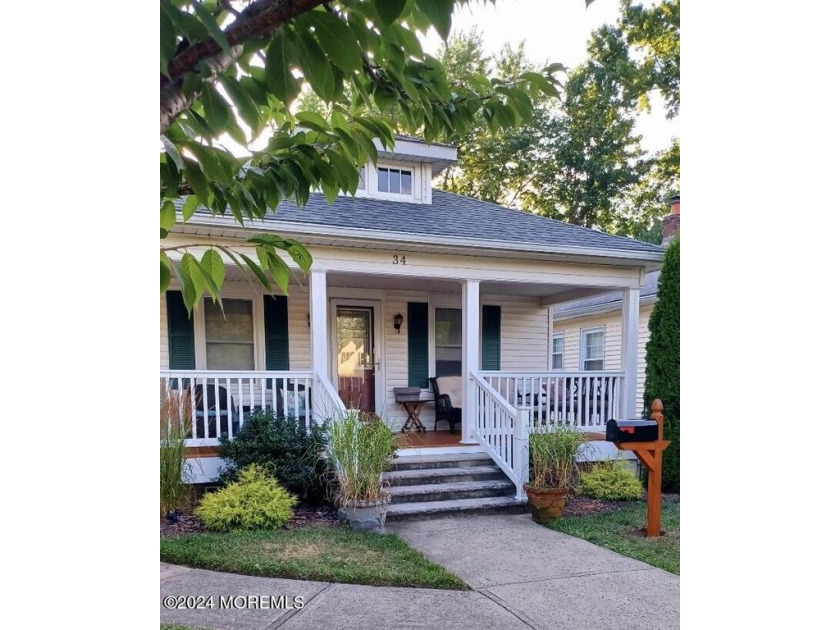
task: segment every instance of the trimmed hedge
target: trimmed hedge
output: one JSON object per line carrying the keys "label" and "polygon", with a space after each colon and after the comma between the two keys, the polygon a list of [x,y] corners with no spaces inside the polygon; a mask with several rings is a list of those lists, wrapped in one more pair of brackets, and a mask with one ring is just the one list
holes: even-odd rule
{"label": "trimmed hedge", "polygon": [[590,470],[581,474],[580,478],[579,491],[581,495],[597,499],[610,500],[628,500],[641,498],[643,491],[643,486],[634,473],[627,469],[626,464],[613,460],[609,460],[595,463]]}
{"label": "trimmed hedge", "polygon": [[275,529],[289,521],[293,515],[293,507],[297,502],[297,498],[281,487],[268,471],[254,463],[239,472],[236,481],[217,491],[205,495],[194,513],[210,531],[221,531]]}
{"label": "trimmed hedge", "polygon": [[673,442],[664,452],[663,465],[663,490],[667,492],[679,492],[680,486],[680,274],[680,246],[678,237],[671,243],[666,252],[658,286],[658,296],[649,321],[650,338],[646,350],[646,376],[644,398],[645,414],[649,417],[653,400],[658,398],[663,402],[665,423],[664,438]]}

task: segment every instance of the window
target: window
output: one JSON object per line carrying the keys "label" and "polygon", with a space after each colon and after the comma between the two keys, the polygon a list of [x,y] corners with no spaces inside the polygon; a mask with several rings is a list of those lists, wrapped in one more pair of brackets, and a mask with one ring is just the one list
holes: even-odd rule
{"label": "window", "polygon": [[462,364],[462,323],[461,308],[435,308],[435,376],[460,376]]}
{"label": "window", "polygon": [[253,300],[231,299],[227,297],[224,301],[224,314],[219,304],[214,304],[211,299],[205,298],[204,305],[205,339],[206,347],[206,370],[255,370],[255,360],[253,313]]}
{"label": "window", "polygon": [[385,167],[378,167],[378,191],[391,194],[412,195],[412,171]]}
{"label": "window", "polygon": [[604,370],[604,330],[601,328],[596,329],[582,330],[581,335],[581,369],[586,371],[599,370]]}
{"label": "window", "polygon": [[554,335],[552,339],[551,362],[553,370],[563,370],[564,340],[563,333]]}
{"label": "window", "polygon": [[366,190],[366,176],[367,178],[366,166],[363,166],[360,171],[359,176],[359,180],[357,190]]}

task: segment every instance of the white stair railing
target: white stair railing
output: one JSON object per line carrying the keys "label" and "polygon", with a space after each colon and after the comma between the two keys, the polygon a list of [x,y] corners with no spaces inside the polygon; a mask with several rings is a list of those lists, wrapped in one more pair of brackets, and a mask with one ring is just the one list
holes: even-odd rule
{"label": "white stair railing", "polygon": [[325,421],[341,417],[346,413],[347,409],[330,380],[322,376],[320,372],[316,370],[315,375],[315,421],[321,423]]}
{"label": "white stair railing", "polygon": [[528,479],[529,467],[529,441],[530,409],[526,407],[515,408],[475,372],[470,372],[470,379],[475,383],[474,396],[475,422],[473,428],[473,434],[482,447],[516,486],[516,499],[525,499],[524,486]]}

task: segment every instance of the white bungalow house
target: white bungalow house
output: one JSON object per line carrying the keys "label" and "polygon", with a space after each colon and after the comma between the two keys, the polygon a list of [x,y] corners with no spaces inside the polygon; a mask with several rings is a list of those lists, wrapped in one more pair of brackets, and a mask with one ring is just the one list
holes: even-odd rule
{"label": "white bungalow house", "polygon": [[[214,217],[200,210],[186,223],[173,228],[166,245],[187,244],[198,254],[211,242],[242,248],[244,239],[256,232],[278,233],[297,239],[309,247],[315,262],[308,274],[299,274],[286,295],[269,296],[230,266],[223,289],[225,315],[207,298],[188,318],[175,282],[160,300],[160,378],[197,392],[195,427],[188,443],[201,465],[198,481],[213,480],[218,469],[217,435],[236,433],[251,410],[266,406],[308,422],[319,422],[350,405],[379,414],[399,430],[407,418],[405,407],[395,401],[394,387],[419,386],[422,400],[433,400],[428,377],[446,377],[453,404],[462,408],[461,432],[452,436],[446,423],[435,425],[435,402],[424,404],[418,416],[429,433],[411,435],[411,453],[465,454],[497,464],[521,498],[523,474],[527,474],[527,433],[537,427],[560,420],[570,422],[588,432],[600,433],[609,417],[630,417],[638,407],[640,293],[647,273],[661,266],[662,248],[432,189],[432,178],[457,158],[455,147],[399,138],[394,151],[381,151],[378,165],[364,168],[357,197],[339,197],[333,205],[315,193],[303,210],[285,202],[263,222],[241,227],[229,217]],[[625,334],[614,358],[593,370],[568,360],[556,371],[548,346],[554,334],[549,308],[575,299],[620,294],[620,322]]]}

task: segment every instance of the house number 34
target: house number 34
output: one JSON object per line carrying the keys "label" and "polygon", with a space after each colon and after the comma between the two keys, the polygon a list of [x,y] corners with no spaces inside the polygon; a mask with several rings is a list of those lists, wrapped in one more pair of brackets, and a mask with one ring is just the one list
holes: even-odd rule
{"label": "house number 34", "polygon": [[406,259],[405,255],[400,256],[398,255],[393,255],[392,258],[392,264],[400,264],[405,265],[406,263]]}

